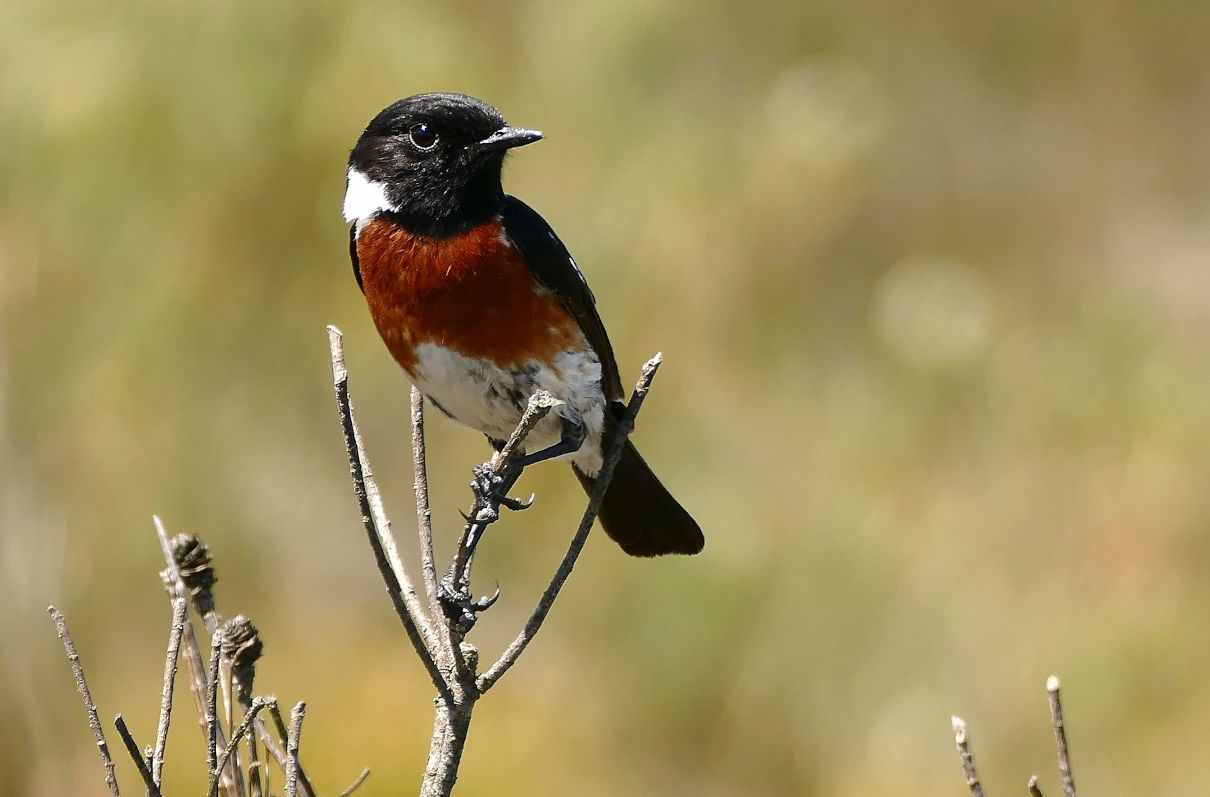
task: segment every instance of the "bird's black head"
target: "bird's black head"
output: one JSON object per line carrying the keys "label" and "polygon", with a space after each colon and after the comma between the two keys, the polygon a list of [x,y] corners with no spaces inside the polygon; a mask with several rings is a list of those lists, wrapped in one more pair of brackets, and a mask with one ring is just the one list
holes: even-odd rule
{"label": "bird's black head", "polygon": [[509,127],[497,109],[475,98],[458,94],[436,93],[416,95],[393,103],[373,118],[354,146],[349,159],[344,214],[346,221],[360,222],[380,213],[388,214],[410,231],[430,235],[449,235],[477,225],[497,213],[503,198],[501,168],[506,150],[542,139],[539,131]]}

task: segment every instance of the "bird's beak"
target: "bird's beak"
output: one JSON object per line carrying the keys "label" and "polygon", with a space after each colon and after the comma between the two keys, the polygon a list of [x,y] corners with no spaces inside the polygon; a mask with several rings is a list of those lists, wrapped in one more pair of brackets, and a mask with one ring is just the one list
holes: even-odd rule
{"label": "bird's beak", "polygon": [[506,126],[498,130],[487,137],[477,142],[473,146],[476,151],[481,152],[499,151],[521,146],[541,140],[544,136],[540,131]]}

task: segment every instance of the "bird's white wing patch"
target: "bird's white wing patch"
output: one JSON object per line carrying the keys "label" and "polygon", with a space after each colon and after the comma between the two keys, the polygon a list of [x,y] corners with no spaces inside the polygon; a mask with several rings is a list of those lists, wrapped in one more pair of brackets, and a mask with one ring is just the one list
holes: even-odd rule
{"label": "bird's white wing patch", "polygon": [[365,221],[378,212],[398,210],[387,200],[385,184],[373,181],[356,169],[350,168],[347,173],[347,187],[343,207],[343,216],[346,222]]}

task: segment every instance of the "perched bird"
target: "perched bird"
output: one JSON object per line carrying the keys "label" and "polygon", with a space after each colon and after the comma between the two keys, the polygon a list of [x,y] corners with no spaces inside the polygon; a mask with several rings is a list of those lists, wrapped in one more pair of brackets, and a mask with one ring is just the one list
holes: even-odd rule
{"label": "perched bird", "polygon": [[[350,253],[354,273],[376,326],[389,351],[429,400],[450,418],[485,434],[497,449],[516,426],[533,392],[543,389],[562,401],[528,437],[524,465],[558,457],[569,459],[584,488],[590,491],[603,462],[603,443],[614,426],[624,393],[612,348],[583,274],[553,230],[535,210],[503,191],[500,174],[507,151],[542,139],[541,132],[509,126],[496,108],[463,94],[420,94],[395,102],[373,117],[349,156],[343,216],[350,224]],[[607,533],[630,555],[695,554],[704,547],[701,528],[659,481],[631,443],[626,442],[599,516]]]}

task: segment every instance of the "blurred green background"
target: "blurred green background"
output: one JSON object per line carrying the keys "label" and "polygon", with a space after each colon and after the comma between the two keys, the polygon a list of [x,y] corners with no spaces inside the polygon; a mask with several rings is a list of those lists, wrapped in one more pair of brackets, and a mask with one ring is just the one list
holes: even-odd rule
{"label": "blurred green background", "polygon": [[[250,613],[266,640],[257,691],[310,701],[303,760],[323,793],[338,793],[365,764],[375,771],[363,794],[412,793],[428,746],[431,688],[402,638],[359,528],[331,398],[324,323],[344,328],[359,417],[397,529],[412,540],[406,382],[376,336],[350,273],[340,212],[345,155],[368,118],[392,100],[421,90],[458,90],[490,99],[515,123],[542,128],[548,140],[511,157],[505,186],[544,213],[578,257],[596,292],[628,383],[655,349],[667,357],[636,438],[647,457],[706,527],[709,547],[697,559],[628,560],[598,531],[536,645],[477,712],[460,782],[461,794],[963,794],[948,715],[965,715],[988,788],[1020,794],[1031,771],[1056,790],[1043,680],[1063,674],[1078,784],[1089,793],[1189,794],[1210,791],[1210,761],[1194,752],[1210,735],[1210,495],[1210,4],[1179,2],[883,2],[309,3],[18,3],[0,4],[0,766],[9,795],[101,794],[101,769],[45,606],[53,600],[68,614],[106,724],[121,709],[142,742],[152,740],[168,615],[150,517],[202,534],[217,555],[220,611]],[[563,549],[583,500],[570,472],[551,465],[525,477],[539,503],[494,530],[478,568],[480,587],[505,591],[475,636],[489,656],[515,632]],[[448,552],[482,439],[431,414],[430,463],[441,543]],[[166,776],[169,792],[201,791],[203,746],[182,684]],[[123,757],[121,782],[136,794],[136,777]]]}

